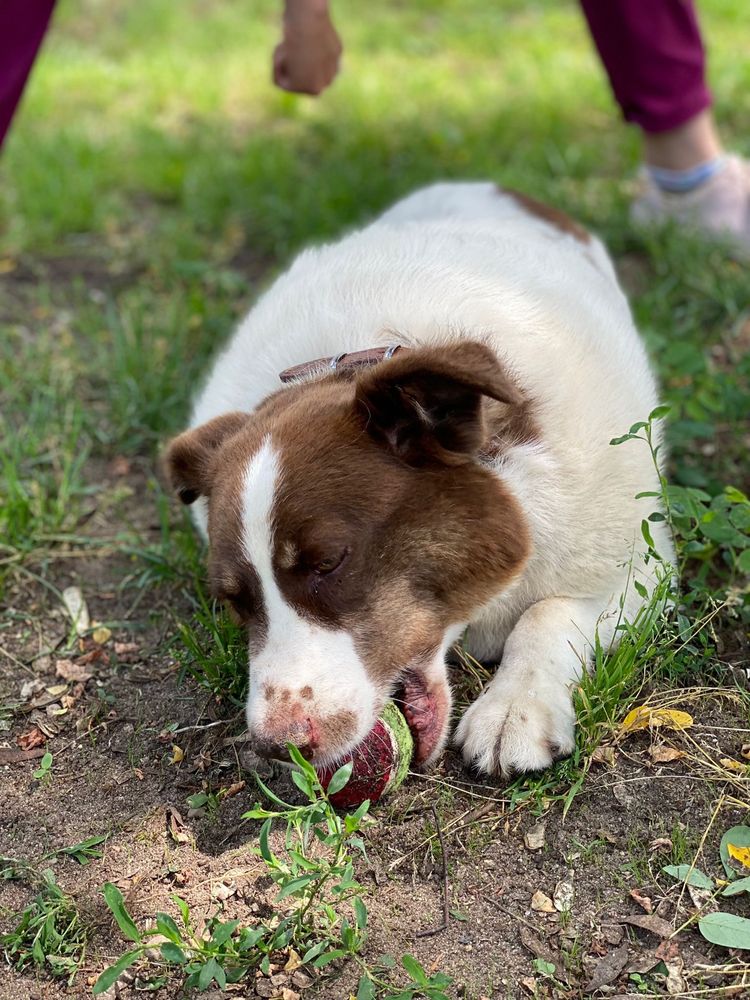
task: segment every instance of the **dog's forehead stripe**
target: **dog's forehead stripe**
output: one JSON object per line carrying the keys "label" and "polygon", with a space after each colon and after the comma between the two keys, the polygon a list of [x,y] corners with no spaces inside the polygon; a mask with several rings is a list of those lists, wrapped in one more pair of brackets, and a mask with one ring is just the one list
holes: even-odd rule
{"label": "dog's forehead stripe", "polygon": [[272,514],[276,483],[278,478],[278,458],[270,439],[266,437],[248,465],[244,477],[242,496],[242,543],[245,557],[256,569],[261,579],[264,590],[273,582],[272,553],[273,549],[273,535]]}

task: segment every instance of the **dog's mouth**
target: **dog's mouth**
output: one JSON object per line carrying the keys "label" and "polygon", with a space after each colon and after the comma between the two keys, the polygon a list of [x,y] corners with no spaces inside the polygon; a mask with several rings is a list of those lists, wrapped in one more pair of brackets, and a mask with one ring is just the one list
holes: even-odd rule
{"label": "dog's mouth", "polygon": [[430,686],[422,674],[416,671],[408,671],[398,685],[392,699],[404,715],[414,741],[413,765],[429,764],[442,745],[448,719],[449,705],[444,689]]}

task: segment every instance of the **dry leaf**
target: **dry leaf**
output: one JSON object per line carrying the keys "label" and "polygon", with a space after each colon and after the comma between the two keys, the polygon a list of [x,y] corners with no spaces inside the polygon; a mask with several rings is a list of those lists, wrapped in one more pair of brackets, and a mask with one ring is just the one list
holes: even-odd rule
{"label": "dry leaf", "polygon": [[172,807],[167,807],[166,814],[168,832],[177,843],[190,843],[192,840],[190,833],[186,831],[184,822],[179,812]]}
{"label": "dry leaf", "polygon": [[647,913],[653,913],[653,904],[651,899],[643,894],[637,889],[631,889],[630,894],[631,898]]}
{"label": "dry leaf", "polygon": [[226,883],[222,882],[212,887],[211,892],[212,897],[224,901],[237,893],[237,885],[233,883]]}
{"label": "dry leaf", "polygon": [[527,849],[533,851],[539,850],[545,846],[545,836],[546,822],[539,822],[524,834],[524,842]]}
{"label": "dry leaf", "polygon": [[17,745],[23,750],[28,751],[42,746],[47,742],[47,737],[36,725],[34,727],[19,735],[16,740]]}
{"label": "dry leaf", "polygon": [[125,659],[138,652],[138,644],[134,642],[120,642],[116,641],[114,644],[114,651],[117,657],[121,659]]}
{"label": "dry leaf", "polygon": [[540,890],[537,890],[533,895],[531,899],[531,909],[538,912],[551,913],[555,913],[555,907],[552,899]]}
{"label": "dry leaf", "polygon": [[144,780],[144,772],[139,767],[134,767],[133,772],[139,781]]}
{"label": "dry leaf", "polygon": [[598,962],[594,969],[590,980],[585,988],[585,992],[593,992],[616,981],[628,961],[628,945],[625,943],[606,955]]}
{"label": "dry leaf", "polygon": [[522,986],[533,996],[537,996],[537,983],[535,978],[531,977],[523,977],[520,981]]}
{"label": "dry leaf", "polygon": [[184,758],[184,751],[179,746],[172,744],[172,755],[170,763],[173,764],[180,763]]}
{"label": "dry leaf", "polygon": [[626,916],[619,918],[624,922],[644,929],[662,938],[669,938],[673,932],[673,928],[669,922],[654,914],[642,916]]}
{"label": "dry leaf", "polygon": [[683,973],[683,960],[679,957],[675,957],[673,960],[665,963],[668,970],[668,975],[666,981],[666,987],[668,995],[677,996],[684,994],[686,990],[686,982]]}
{"label": "dry leaf", "polygon": [[553,895],[553,901],[555,909],[560,912],[567,912],[571,910],[574,897],[574,888],[571,880],[561,880],[556,886]]}
{"label": "dry leaf", "polygon": [[732,772],[745,774],[748,769],[748,765],[742,763],[736,760],[729,758],[721,758],[719,762],[724,768]]}
{"label": "dry leaf", "polygon": [[294,949],[290,948],[288,954],[289,956],[287,961],[283,968],[285,972],[295,972],[302,964],[302,960],[298,953]]}
{"label": "dry leaf", "polygon": [[662,849],[667,849],[671,850],[673,846],[671,838],[665,837],[660,837],[652,841],[649,846],[649,850],[653,852]]}
{"label": "dry leaf", "polygon": [[246,782],[243,780],[236,782],[222,790],[221,798],[228,798],[238,794],[245,788]]}
{"label": "dry leaf", "polygon": [[750,847],[738,847],[730,843],[726,845],[729,856],[740,862],[743,867],[750,868]]}
{"label": "dry leaf", "polygon": [[28,750],[19,750],[0,748],[0,766],[22,762],[29,760],[38,759],[44,756],[46,750],[42,747]]}
{"label": "dry leaf", "polygon": [[69,615],[77,635],[82,636],[88,631],[90,624],[90,618],[87,605],[80,588],[75,586],[65,588],[62,595],[64,605]]}
{"label": "dry leaf", "polygon": [[659,745],[661,746],[653,746],[649,748],[649,754],[654,763],[669,763],[687,756],[685,752],[669,746]]}
{"label": "dry leaf", "polygon": [[46,688],[47,693],[53,697],[53,698],[57,698],[68,690],[68,686],[69,685],[65,684],[51,686]]}
{"label": "dry leaf", "polygon": [[112,634],[111,630],[105,626],[99,626],[92,632],[92,638],[97,644],[102,645],[106,643],[111,638]]}
{"label": "dry leaf", "polygon": [[613,767],[615,763],[615,750],[613,746],[606,746],[600,745],[593,751],[591,759],[594,763],[605,764],[608,766]]}
{"label": "dry leaf", "polygon": [[669,729],[682,730],[690,727],[693,723],[693,717],[688,713],[671,709],[655,709],[648,706],[639,706],[628,713],[620,728],[621,733],[625,733],[662,726]]}
{"label": "dry leaf", "polygon": [[38,678],[24,682],[21,688],[19,697],[22,703],[30,700],[37,694],[44,690],[44,683]]}

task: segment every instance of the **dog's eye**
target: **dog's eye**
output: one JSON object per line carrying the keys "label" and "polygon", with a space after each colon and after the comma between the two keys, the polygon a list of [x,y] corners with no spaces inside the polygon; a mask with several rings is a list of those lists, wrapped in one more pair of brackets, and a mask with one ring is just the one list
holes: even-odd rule
{"label": "dog's eye", "polygon": [[313,567],[314,571],[317,575],[323,576],[331,574],[341,566],[346,558],[349,551],[347,547],[336,553],[332,553],[321,558],[317,559]]}

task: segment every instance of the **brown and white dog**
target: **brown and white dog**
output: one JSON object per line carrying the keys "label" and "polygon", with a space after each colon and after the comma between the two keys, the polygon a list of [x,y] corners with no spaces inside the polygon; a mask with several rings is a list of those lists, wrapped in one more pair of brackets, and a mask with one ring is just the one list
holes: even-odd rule
{"label": "brown and white dog", "polygon": [[[476,659],[498,663],[496,676],[464,715],[455,734],[466,760],[487,774],[541,768],[574,747],[572,692],[597,636],[604,647],[616,641],[620,613],[632,619],[642,601],[632,581],[653,582],[639,543],[643,505],[635,494],[659,489],[647,448],[608,443],[657,406],[657,391],[644,349],[603,244],[563,215],[487,183],[437,184],[407,197],[366,228],[332,245],[305,251],[259,301],[219,357],[195,405],[191,428],[171,442],[165,458],[172,483],[208,539],[210,584],[247,626],[249,649],[248,726],[261,753],[276,755],[292,740],[317,764],[331,763],[362,741],[389,697],[402,698],[420,763],[431,763],[446,742],[452,708],[445,656],[460,637]],[[672,553],[663,523],[652,527],[661,554]]]}

